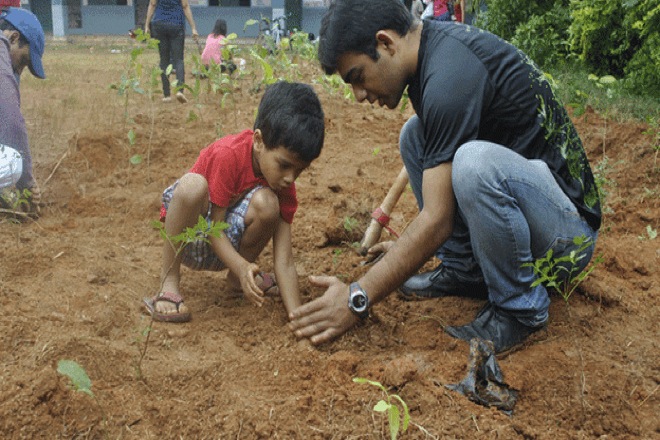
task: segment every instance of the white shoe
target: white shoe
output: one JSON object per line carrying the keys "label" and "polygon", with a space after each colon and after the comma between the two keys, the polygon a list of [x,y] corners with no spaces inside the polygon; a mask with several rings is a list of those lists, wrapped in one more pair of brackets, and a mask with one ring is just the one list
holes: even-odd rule
{"label": "white shoe", "polygon": [[182,92],[180,92],[180,91],[176,93],[176,99],[181,103],[187,103],[188,101],[187,99]]}
{"label": "white shoe", "polygon": [[169,96],[167,97],[162,98],[162,102],[167,103],[168,103],[172,101],[172,98]]}

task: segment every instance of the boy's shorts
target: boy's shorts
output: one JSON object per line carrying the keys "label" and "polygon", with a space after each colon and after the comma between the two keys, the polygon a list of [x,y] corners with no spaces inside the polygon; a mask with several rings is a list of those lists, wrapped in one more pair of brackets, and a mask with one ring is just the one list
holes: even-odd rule
{"label": "boy's shorts", "polygon": [[[186,245],[182,252],[182,264],[193,270],[218,271],[225,269],[226,267],[213,250],[210,243],[200,239]],[[245,218],[251,199],[255,192],[262,188],[262,185],[258,185],[246,193],[244,197],[228,208],[224,220],[229,226],[221,232],[230,240],[233,247],[238,251],[243,234],[245,230]],[[167,188],[163,193],[162,200],[165,210],[167,210],[175,189],[179,182],[178,179],[174,184]],[[209,206],[206,218],[207,224],[211,225],[211,203],[209,200]]]}

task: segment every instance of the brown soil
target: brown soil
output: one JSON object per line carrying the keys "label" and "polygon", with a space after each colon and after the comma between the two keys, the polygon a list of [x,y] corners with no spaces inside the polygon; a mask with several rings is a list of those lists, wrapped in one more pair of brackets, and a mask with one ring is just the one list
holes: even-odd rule
{"label": "brown soil", "polygon": [[[553,295],[548,332],[521,350],[498,358],[506,383],[520,391],[513,416],[475,404],[444,385],[459,382],[466,373],[469,346],[442,333],[442,325],[469,322],[481,305],[480,301],[456,298],[409,303],[392,296],[374,307],[374,320],[315,350],[300,346],[285,326],[287,320],[281,300],[274,298],[261,309],[226,292],[225,273],[194,273],[184,268],[182,286],[194,321],[180,325],[155,323],[139,373],[137,366],[149,321],[140,311],[140,300],[157,290],[162,241],[150,223],[157,218],[161,191],[193,163],[199,150],[220,135],[250,127],[260,95],[251,92],[253,80],[246,76],[234,93],[237,103],[221,108],[218,96],[202,94],[202,106],[154,103],[153,128],[150,101],[142,95],[129,100],[129,122],[125,125],[123,100],[106,86],[118,80],[127,55],[110,54],[110,48],[51,44],[46,56],[47,82],[23,77],[23,103],[35,159],[35,167],[47,205],[40,220],[23,224],[1,221],[5,244],[0,249],[0,284],[3,317],[0,324],[0,428],[3,438],[86,438],[377,439],[390,437],[386,417],[371,410],[383,396],[377,388],[353,383],[355,376],[377,380],[410,405],[412,423],[403,438],[518,438],[523,439],[659,437],[658,394],[660,355],[658,347],[660,240],[650,240],[645,227],[660,228],[659,174],[646,125],[606,121],[592,111],[574,119],[594,165],[607,160],[607,212],[596,252],[605,259],[566,306],[561,296]],[[351,244],[361,239],[371,212],[383,198],[402,165],[397,150],[398,131],[411,111],[392,111],[346,101],[316,85],[327,116],[327,141],[321,157],[298,179],[301,207],[294,224],[294,249],[305,302],[323,293],[306,281],[309,274],[330,274],[352,281],[366,270]],[[55,372],[59,359],[73,359],[87,370],[96,399],[68,388],[68,379]],[[416,211],[412,194],[406,191],[392,216],[392,228],[402,231]],[[128,158],[137,151],[146,157],[141,165],[131,165]],[[272,268],[269,250],[258,260],[264,269]],[[132,127],[138,138],[131,152],[126,134]],[[310,66],[301,80],[310,81],[320,73]],[[351,232],[343,226],[347,216],[359,221]],[[189,122],[190,112],[203,116]]]}

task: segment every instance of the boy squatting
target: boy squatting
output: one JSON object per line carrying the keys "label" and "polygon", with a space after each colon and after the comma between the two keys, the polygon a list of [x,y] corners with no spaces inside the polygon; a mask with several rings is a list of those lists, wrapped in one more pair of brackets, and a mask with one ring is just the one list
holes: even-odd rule
{"label": "boy squatting", "polygon": [[[248,300],[259,307],[263,305],[265,293],[274,294],[279,290],[288,313],[301,305],[297,274],[294,264],[291,240],[291,226],[297,207],[295,180],[320,154],[324,140],[324,116],[319,99],[310,86],[298,83],[278,82],[268,87],[261,100],[253,129],[221,138],[203,149],[191,170],[165,190],[162,197],[161,218],[169,238],[195,225],[201,214],[209,222],[226,222],[229,226],[219,237],[209,236],[209,242],[202,240],[189,244],[179,253],[169,241],[164,244],[161,274],[162,288],[154,297],[143,299],[147,310],[156,321],[185,322],[192,319],[180,293],[180,267],[182,263],[191,269],[216,271],[228,269],[227,284],[230,290],[243,293]],[[272,237],[273,244],[274,275],[262,272],[255,261]]]}

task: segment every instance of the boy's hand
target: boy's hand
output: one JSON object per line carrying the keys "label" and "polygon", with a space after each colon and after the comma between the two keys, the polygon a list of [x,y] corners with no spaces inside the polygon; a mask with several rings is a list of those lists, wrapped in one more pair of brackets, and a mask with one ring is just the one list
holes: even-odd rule
{"label": "boy's hand", "polygon": [[245,296],[250,302],[258,307],[262,306],[265,300],[263,291],[258,286],[255,278],[259,271],[259,266],[251,262],[241,274],[239,279],[241,286],[241,288]]}

